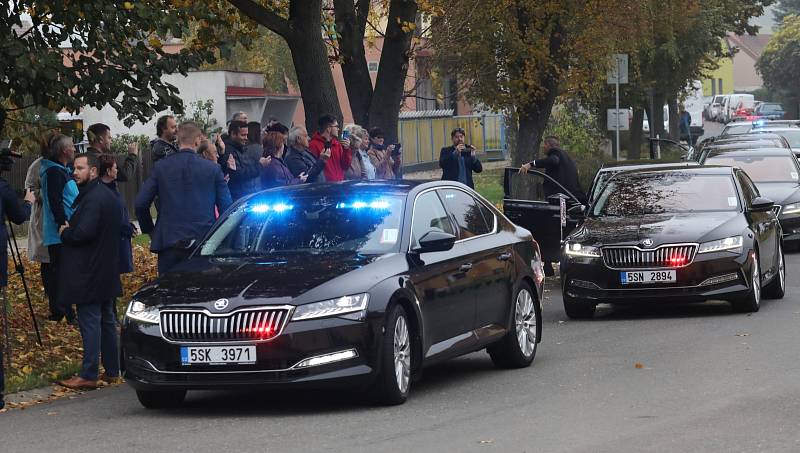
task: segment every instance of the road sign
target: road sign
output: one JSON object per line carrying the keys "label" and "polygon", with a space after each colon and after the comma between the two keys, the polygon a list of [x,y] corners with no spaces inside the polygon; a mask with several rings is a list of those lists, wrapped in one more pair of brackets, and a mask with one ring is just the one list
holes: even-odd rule
{"label": "road sign", "polygon": [[617,127],[617,114],[619,114],[619,130],[622,131],[629,130],[629,110],[625,108],[620,110],[612,109],[607,109],[607,131],[615,131]]}
{"label": "road sign", "polygon": [[628,54],[614,54],[612,58],[612,63],[611,68],[607,74],[607,84],[628,84]]}

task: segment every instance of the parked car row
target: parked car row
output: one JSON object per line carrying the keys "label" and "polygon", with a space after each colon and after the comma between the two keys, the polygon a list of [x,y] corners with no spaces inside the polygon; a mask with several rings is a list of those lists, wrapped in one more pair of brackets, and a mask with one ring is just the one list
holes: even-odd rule
{"label": "parked car row", "polygon": [[706,120],[715,121],[726,124],[736,121],[775,120],[781,120],[785,118],[785,111],[780,103],[755,101],[753,94],[729,94],[727,95],[718,95],[706,98],[703,113]]}

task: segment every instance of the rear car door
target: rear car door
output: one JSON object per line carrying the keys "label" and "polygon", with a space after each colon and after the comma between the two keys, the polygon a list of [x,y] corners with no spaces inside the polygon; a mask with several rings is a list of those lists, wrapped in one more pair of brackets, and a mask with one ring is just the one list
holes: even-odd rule
{"label": "rear car door", "polygon": [[443,200],[459,231],[459,240],[468,246],[471,251],[471,269],[467,275],[473,283],[472,289],[476,300],[476,316],[474,325],[476,329],[492,325],[506,326],[508,316],[508,310],[512,289],[512,246],[497,234],[497,219],[490,209],[466,191],[456,188],[438,189]]}
{"label": "rear car door", "polygon": [[545,262],[555,262],[559,260],[561,241],[577,226],[577,222],[565,218],[567,226],[561,227],[562,215],[558,196],[544,197],[544,182],[549,180],[558,187],[565,201],[565,211],[573,206],[580,205],[580,201],[566,189],[544,173],[534,170],[524,175],[519,173],[517,168],[506,168],[504,175],[504,195],[503,206],[504,214],[514,223],[529,230],[539,245]]}
{"label": "rear car door", "polygon": [[[466,339],[473,328],[475,312],[475,301],[474,294],[469,288],[474,284],[468,276],[471,259],[471,250],[466,242],[456,241],[453,248],[449,251],[422,253],[417,256],[410,254],[411,264],[410,277],[419,300],[424,324],[425,344],[431,346],[429,355],[443,352],[457,345],[460,336]],[[428,190],[417,196],[413,207],[410,243],[412,249],[416,247],[419,239],[431,230],[439,230],[457,236],[458,231],[435,190]]]}

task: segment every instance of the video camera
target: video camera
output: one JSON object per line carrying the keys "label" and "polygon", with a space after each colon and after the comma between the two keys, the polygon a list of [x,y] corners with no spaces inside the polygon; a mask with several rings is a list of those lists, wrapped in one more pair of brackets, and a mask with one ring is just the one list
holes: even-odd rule
{"label": "video camera", "polygon": [[19,159],[23,156],[19,154],[10,149],[11,144],[11,140],[8,139],[0,141],[0,172],[5,172],[10,171],[13,166],[14,162],[11,157]]}

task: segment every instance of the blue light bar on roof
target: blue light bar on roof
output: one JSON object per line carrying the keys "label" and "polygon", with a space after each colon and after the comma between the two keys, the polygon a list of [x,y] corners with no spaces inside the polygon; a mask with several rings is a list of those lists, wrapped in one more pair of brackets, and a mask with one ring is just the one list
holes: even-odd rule
{"label": "blue light bar on roof", "polygon": [[260,204],[255,204],[249,207],[249,211],[255,213],[266,213],[270,212],[281,213],[293,209],[293,205],[282,203],[269,204],[267,203],[258,203]]}
{"label": "blue light bar on roof", "polygon": [[374,209],[389,209],[391,205],[388,201],[382,200],[376,200],[371,202],[359,201],[354,201],[349,203],[343,202],[337,204],[336,207],[339,209],[363,209],[367,208]]}

